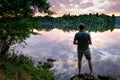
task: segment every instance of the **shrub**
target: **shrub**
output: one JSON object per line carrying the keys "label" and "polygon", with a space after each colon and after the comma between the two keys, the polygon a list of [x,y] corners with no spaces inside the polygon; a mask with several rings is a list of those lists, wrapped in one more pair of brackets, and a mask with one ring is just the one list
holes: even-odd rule
{"label": "shrub", "polygon": [[[18,55],[14,53],[12,54],[8,55],[10,56],[4,57],[0,56],[0,79],[3,80],[52,80],[54,79],[53,74],[49,69],[49,68],[44,68],[36,66],[38,67],[35,67],[34,62],[31,57],[24,56],[23,54]],[[45,67],[49,66],[47,65],[46,64],[42,62],[43,63],[42,66],[47,66]],[[37,64],[40,65],[39,63]],[[42,61],[38,61],[40,62]]]}

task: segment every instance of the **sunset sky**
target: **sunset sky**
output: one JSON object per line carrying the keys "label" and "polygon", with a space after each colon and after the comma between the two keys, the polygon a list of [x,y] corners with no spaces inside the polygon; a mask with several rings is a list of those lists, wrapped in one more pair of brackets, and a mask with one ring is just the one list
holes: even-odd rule
{"label": "sunset sky", "polygon": [[72,15],[86,14],[93,13],[100,13],[98,14],[102,13],[112,15],[110,14],[115,14],[116,16],[120,15],[120,0],[48,0],[51,5],[51,6],[50,10],[54,11],[58,14],[56,15],[59,16],[64,14],[68,14],[70,13]]}

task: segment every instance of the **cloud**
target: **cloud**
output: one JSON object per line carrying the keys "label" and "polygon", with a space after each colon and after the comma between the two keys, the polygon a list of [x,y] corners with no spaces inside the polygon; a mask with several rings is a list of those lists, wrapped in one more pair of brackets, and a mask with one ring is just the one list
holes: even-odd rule
{"label": "cloud", "polygon": [[55,0],[56,1],[50,1],[51,7],[50,9],[54,11],[58,11],[62,8],[59,6],[61,4]]}
{"label": "cloud", "polygon": [[119,9],[120,1],[118,0],[48,0],[52,6],[51,7],[50,9],[57,12],[59,14],[68,14],[66,13],[75,14],[82,14],[97,13],[105,13],[109,14],[112,13],[110,14],[116,13],[120,13],[120,7]]}
{"label": "cloud", "polygon": [[119,5],[120,7],[119,3],[118,5],[114,5],[110,7],[106,10],[106,12],[111,13],[120,13],[120,9]]}
{"label": "cloud", "polygon": [[120,15],[120,1],[118,0],[113,0],[115,1],[111,0],[110,0],[111,4],[106,10],[107,13],[119,13]]}
{"label": "cloud", "polygon": [[93,6],[93,3],[89,2],[85,3],[80,3],[80,8],[84,9],[89,7]]}

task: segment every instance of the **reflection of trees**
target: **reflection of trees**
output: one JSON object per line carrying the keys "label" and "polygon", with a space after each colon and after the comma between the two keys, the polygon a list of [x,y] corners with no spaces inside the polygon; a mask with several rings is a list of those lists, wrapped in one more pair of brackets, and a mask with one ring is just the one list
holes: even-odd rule
{"label": "reflection of trees", "polygon": [[103,14],[100,15],[96,14],[90,14],[88,15],[84,14],[86,15],[73,16],[67,15],[62,16],[64,17],[59,17],[55,18],[47,16],[43,17],[38,17],[41,27],[42,25],[41,29],[43,29],[50,30],[54,28],[58,28],[64,30],[64,31],[77,30],[77,25],[78,27],[79,23],[83,23],[86,24],[87,28],[86,26],[86,30],[91,31],[96,31],[94,32],[99,31],[105,31],[111,29],[109,30],[113,30],[115,26],[115,16],[113,15],[114,16],[110,16]]}

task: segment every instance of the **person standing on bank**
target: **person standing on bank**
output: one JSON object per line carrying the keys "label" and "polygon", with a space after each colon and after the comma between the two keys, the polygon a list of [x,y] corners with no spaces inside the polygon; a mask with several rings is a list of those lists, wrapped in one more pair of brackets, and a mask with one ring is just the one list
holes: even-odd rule
{"label": "person standing on bank", "polygon": [[93,44],[92,43],[90,34],[84,31],[85,25],[82,23],[80,23],[79,28],[80,31],[75,34],[73,44],[76,45],[77,45],[78,61],[78,67],[79,73],[78,74],[82,73],[81,72],[82,60],[83,54],[88,61],[88,63],[90,71],[90,76],[93,76],[93,70],[92,66],[91,55],[90,51],[89,44]]}

